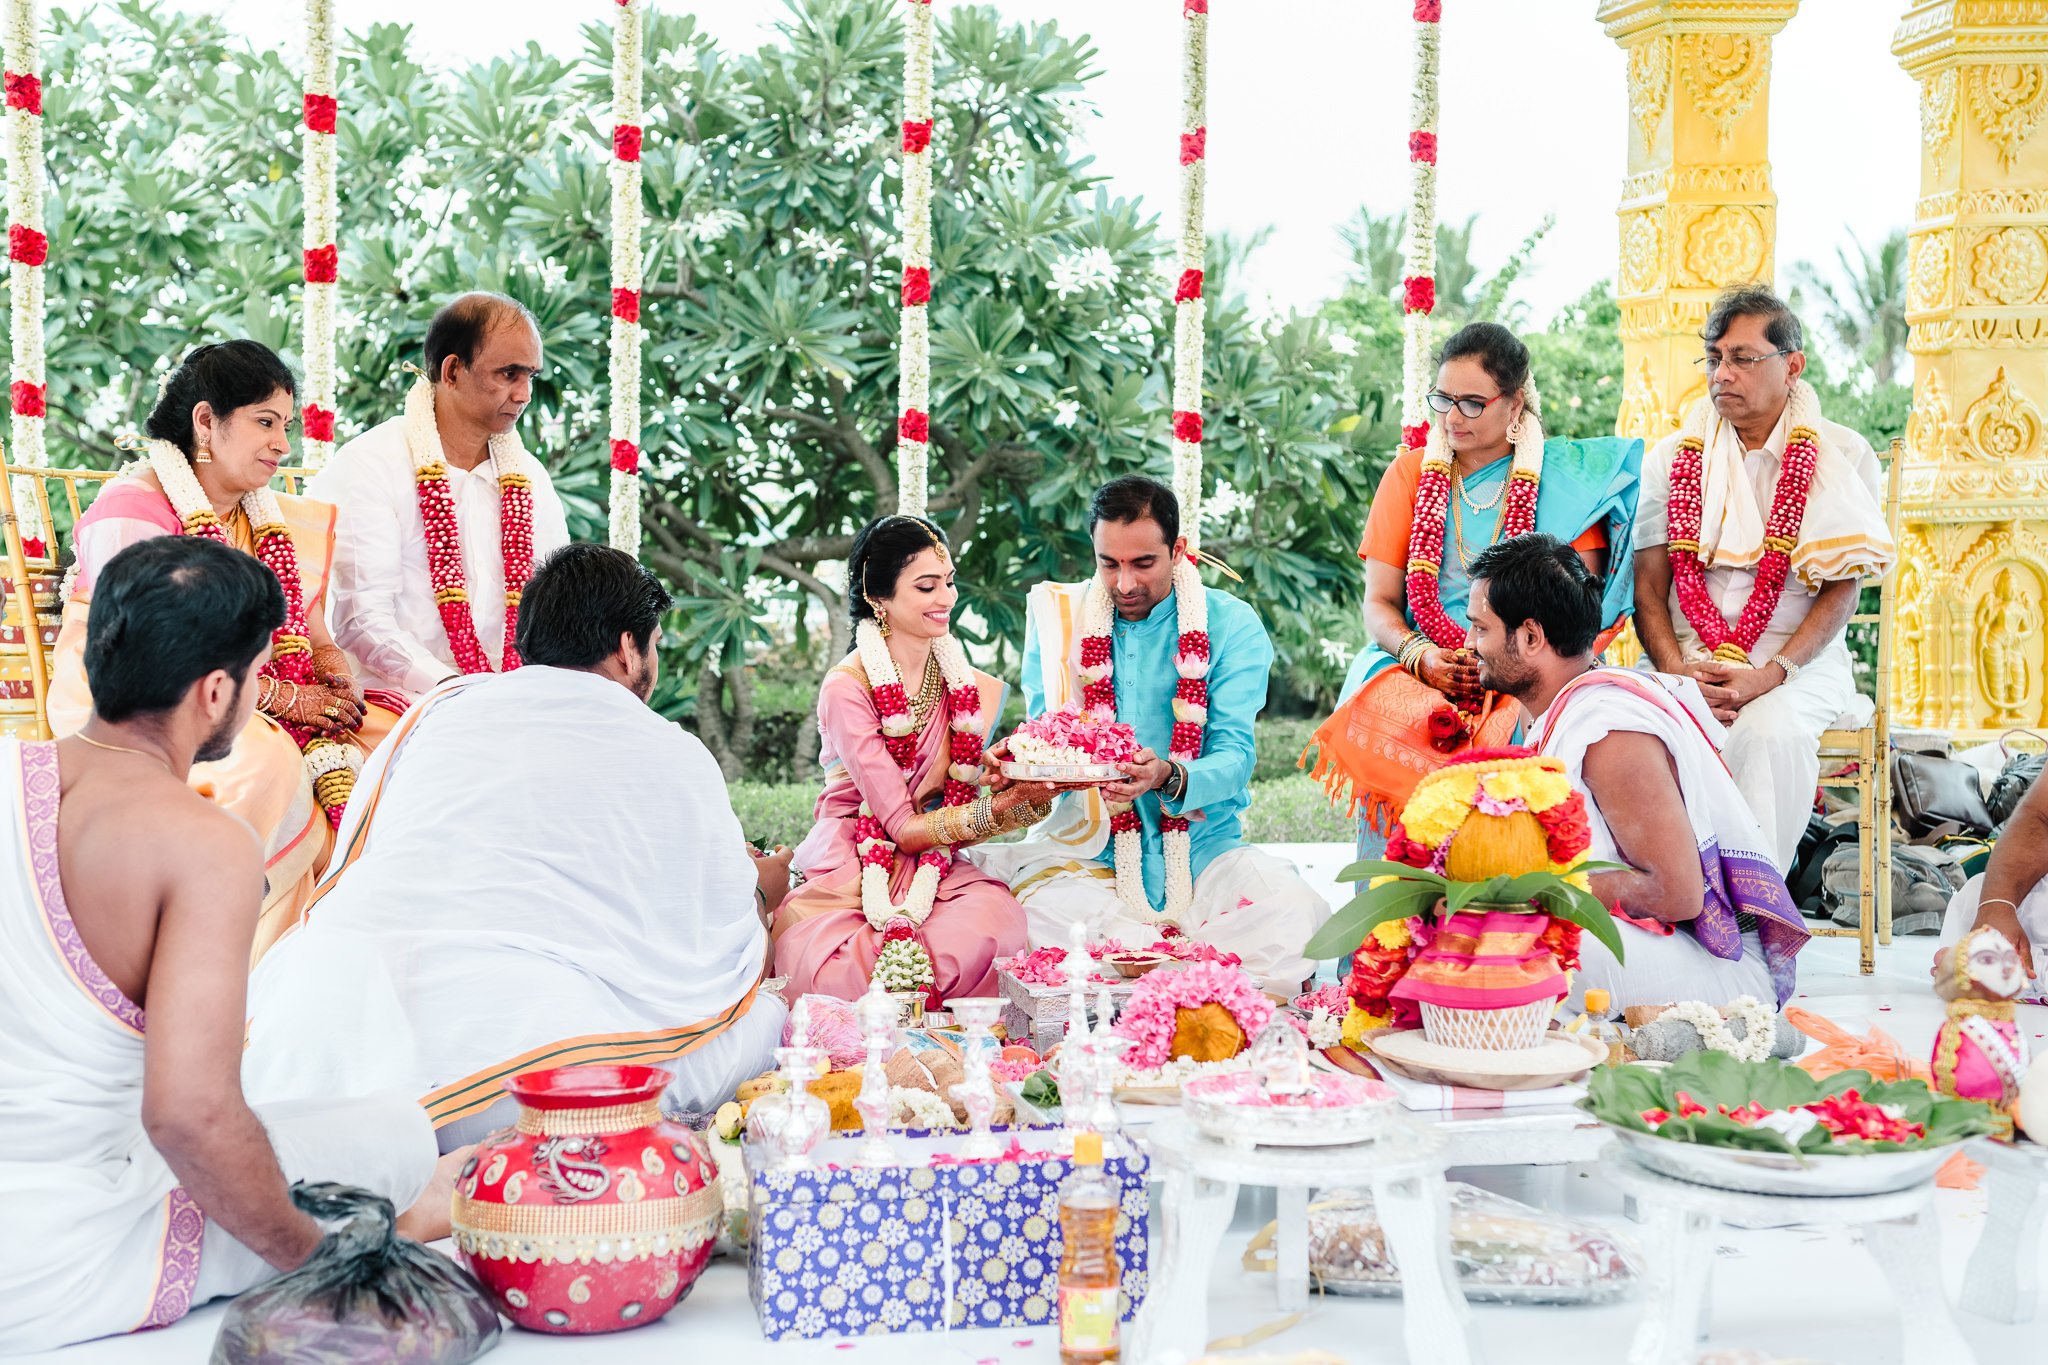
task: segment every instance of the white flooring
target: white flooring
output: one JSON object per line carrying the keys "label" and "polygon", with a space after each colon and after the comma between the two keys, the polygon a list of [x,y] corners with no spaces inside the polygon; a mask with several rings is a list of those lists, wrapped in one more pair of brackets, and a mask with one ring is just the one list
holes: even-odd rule
{"label": "white flooring", "polygon": [[[1852,1234],[1836,1229],[1723,1230],[1710,1334],[1702,1352],[1754,1351],[1750,1360],[1886,1365],[1899,1360],[1899,1320],[1876,1267]],[[1055,1331],[1025,1329],[868,1338],[842,1342],[766,1344],[755,1329],[743,1264],[721,1260],[710,1267],[689,1299],[662,1321],[608,1338],[553,1338],[508,1330],[490,1360],[508,1365],[526,1362],[667,1365],[677,1361],[758,1360],[782,1365],[914,1361],[921,1365],[1028,1365],[1059,1360]],[[1901,938],[1879,952],[1876,976],[1858,976],[1854,939],[1816,939],[1802,956],[1801,1006],[1827,1016],[1856,1034],[1878,1027],[1898,1039],[1907,1054],[1926,1057],[1943,1012],[1928,983],[1932,937]],[[1601,1308],[1473,1306],[1484,1359],[1497,1365],[1603,1365],[1624,1360],[1643,1305],[1635,1298]],[[1315,1298],[1303,1320],[1250,1350],[1279,1356],[1319,1349],[1355,1365],[1401,1362],[1399,1301]],[[1273,1213],[1248,1192],[1212,1273],[1211,1338],[1251,1332],[1278,1319],[1271,1280],[1237,1268],[1242,1245]],[[68,1365],[199,1365],[207,1360],[224,1306],[216,1303],[162,1332],[106,1340],[25,1359]],[[1940,1191],[1937,1196],[1947,1292],[1952,1302],[1983,1222],[1983,1192]],[[1962,1330],[1983,1364],[2048,1359],[2048,1322],[2012,1327],[1959,1313]],[[1588,1168],[1573,1167],[1564,1182],[1567,1212],[1602,1219],[1638,1239],[1643,1229],[1622,1219],[1618,1200]],[[1333,845],[1271,846],[1325,885],[1348,860],[1348,849]],[[1458,1175],[1536,1203],[1545,1188],[1514,1167]],[[2022,1006],[2022,1021],[2037,1049],[2048,1049],[2048,1010]]]}

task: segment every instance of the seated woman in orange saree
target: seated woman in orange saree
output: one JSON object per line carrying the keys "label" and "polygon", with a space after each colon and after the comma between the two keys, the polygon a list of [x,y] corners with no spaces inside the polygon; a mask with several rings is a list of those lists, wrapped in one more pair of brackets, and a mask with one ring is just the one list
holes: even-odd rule
{"label": "seated woman in orange saree", "polygon": [[1634,599],[1630,543],[1644,443],[1634,438],[1546,439],[1541,428],[1527,350],[1505,327],[1474,322],[1445,342],[1427,406],[1440,416],[1426,427],[1404,432],[1404,445],[1374,497],[1359,555],[1367,564],[1366,645],[1352,663],[1341,703],[1315,734],[1315,775],[1337,801],[1348,800],[1361,817],[1359,856],[1375,857],[1418,781],[1460,749],[1509,745],[1522,719],[1519,706],[1479,687],[1477,658],[1465,647],[1470,560],[1501,538],[1540,530],[1574,546],[1603,586],[1601,649],[1617,633]]}
{"label": "seated woman in orange saree", "polygon": [[52,667],[48,722],[59,737],[79,730],[92,704],[82,659],[94,583],[103,566],[125,546],[158,535],[202,534],[254,555],[277,573],[287,601],[287,618],[257,679],[257,708],[226,759],[192,767],[190,783],[248,822],[264,845],[267,881],[252,963],[294,920],[329,858],[334,833],[362,759],[394,724],[402,699],[367,702],[353,682],[346,655],[334,645],[323,620],[335,512],[325,504],[270,492],[268,482],[289,452],[285,434],[295,406],[293,376],[275,354],[251,340],[197,348],[173,373],[148,424],[152,439],[145,459],[105,485],[73,530],[74,562]]}

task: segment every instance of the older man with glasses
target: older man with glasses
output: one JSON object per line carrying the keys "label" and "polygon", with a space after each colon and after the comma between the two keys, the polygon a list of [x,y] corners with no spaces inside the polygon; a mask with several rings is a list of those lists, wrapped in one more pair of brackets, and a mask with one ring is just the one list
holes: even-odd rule
{"label": "older man with glasses", "polygon": [[1703,330],[1706,395],[1691,407],[1678,433],[1661,442],[1646,459],[1634,532],[1635,622],[1648,661],[1657,671],[1696,679],[1715,715],[1728,729],[1723,755],[1771,844],[1780,872],[1789,871],[1814,802],[1820,734],[1860,706],[1844,635],[1864,576],[1884,573],[1895,555],[1881,501],[1878,461],[1865,437],[1822,416],[1814,389],[1803,380],[1802,325],[1785,303],[1766,290],[1753,287],[1731,291],[1716,302]]}

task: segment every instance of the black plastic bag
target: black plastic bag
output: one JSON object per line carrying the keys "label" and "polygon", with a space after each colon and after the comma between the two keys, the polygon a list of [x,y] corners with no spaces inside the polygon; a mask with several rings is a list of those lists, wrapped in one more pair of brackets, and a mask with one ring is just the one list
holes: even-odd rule
{"label": "black plastic bag", "polygon": [[240,1296],[229,1309],[213,1348],[212,1365],[456,1365],[473,1359],[497,1345],[501,1326],[495,1309],[471,1275],[448,1258],[396,1235],[393,1203],[366,1190],[331,1182],[293,1186],[292,1199],[303,1210],[322,1221],[349,1220],[326,1235],[302,1267]]}

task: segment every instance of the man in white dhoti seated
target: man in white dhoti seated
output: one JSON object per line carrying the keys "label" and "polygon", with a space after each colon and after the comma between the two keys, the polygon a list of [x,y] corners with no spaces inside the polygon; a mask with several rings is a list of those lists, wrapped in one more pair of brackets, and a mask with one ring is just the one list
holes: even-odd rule
{"label": "man in white dhoti seated", "polygon": [[1117,938],[1127,946],[1147,946],[1168,924],[1241,958],[1244,969],[1271,990],[1293,992],[1312,969],[1301,950],[1330,913],[1326,902],[1286,860],[1244,844],[1241,826],[1256,756],[1254,722],[1265,701],[1274,649],[1255,611],[1235,596],[1203,585],[1180,528],[1178,501],[1171,490],[1153,479],[1127,475],[1098,490],[1089,515],[1099,573],[1087,583],[1038,585],[1029,595],[1022,682],[1029,716],[1075,705],[1131,725],[1143,747],[1119,784],[1065,794],[1025,843],[980,845],[968,855],[1008,883],[1026,910],[1033,944],[1066,946],[1073,922],[1084,923],[1092,939]]}
{"label": "man in white dhoti seated", "polygon": [[2031,985],[2023,998],[2039,1001],[2048,996],[2036,955],[2037,946],[2048,945],[2048,781],[2038,780],[2027,791],[2003,827],[1982,873],[1972,877],[1952,898],[1945,917],[1935,968],[1938,977],[1947,971],[1943,954],[1974,928],[1993,927],[2016,945]]}
{"label": "man in white dhoti seated", "polygon": [[1875,456],[1863,436],[1822,416],[1814,390],[1800,378],[1805,365],[1800,322],[1776,296],[1753,286],[1727,294],[1713,307],[1702,334],[1708,395],[1693,405],[1679,431],[1656,446],[1645,461],[1635,525],[1635,626],[1649,665],[1661,673],[1694,678],[1714,715],[1730,728],[1723,756],[1765,833],[1767,851],[1781,873],[1789,872],[1811,813],[1819,774],[1818,740],[1825,729],[1866,723],[1871,703],[1856,690],[1845,634],[1864,577],[1884,573],[1894,558]]}
{"label": "man in white dhoti seated", "polygon": [[1471,636],[1485,687],[1516,698],[1524,712],[1529,746],[1563,761],[1574,784],[1584,790],[1592,840],[1588,859],[1626,864],[1628,870],[1592,874],[1592,889],[1614,914],[1624,944],[1621,962],[1588,934],[1569,1006],[1577,1010],[1588,987],[1607,989],[1615,1008],[1701,999],[1718,1005],[1747,994],[1783,1006],[1796,985],[1796,955],[1809,937],[1762,833],[1718,750],[1724,734],[1693,679],[1596,666],[1592,649],[1600,624],[1601,587],[1569,545],[1535,533],[1490,546],[1472,565]]}
{"label": "man in white dhoti seated", "polygon": [[10,881],[0,900],[0,1355],[37,1350],[176,1321],[194,1304],[247,1289],[305,1260],[322,1230],[289,1199],[292,1180],[335,1181],[367,1187],[407,1209],[400,1230],[418,1237],[446,1236],[451,1170],[434,1203],[420,1197],[435,1173],[435,1144],[425,1113],[408,1094],[344,1100],[335,1088],[300,1103],[249,1107],[239,1082],[247,966],[263,890],[263,852],[252,829],[186,786],[190,766],[223,758],[250,717],[271,634],[286,618],[279,581],[260,561],[202,537],[157,537],[115,554],[100,573],[83,656],[95,709],[74,736],[55,742],[0,741],[0,874]]}
{"label": "man in white dhoti seated", "polygon": [[540,334],[529,311],[504,295],[470,292],[442,307],[429,322],[424,345],[426,369],[408,395],[404,412],[343,445],[306,489],[308,496],[336,507],[334,575],[330,622],[336,642],[356,660],[363,685],[416,700],[446,677],[517,668],[516,628],[521,592],[535,564],[570,541],[563,508],[545,468],[525,450],[516,429],[543,361]]}
{"label": "man in white dhoti seated", "polygon": [[621,551],[581,543],[556,552],[529,582],[518,643],[527,664],[512,674],[449,681],[417,704],[365,768],[339,834],[337,861],[303,919],[262,961],[251,979],[246,1085],[256,1097],[312,1096],[370,1087],[398,1087],[421,1099],[447,1151],[512,1120],[503,1081],[520,1073],[583,1062],[664,1065],[676,1077],[666,1096],[672,1108],[708,1111],[769,1065],[785,1019],[782,1003],[758,992],[770,946],[765,922],[787,888],[788,853],[751,857],[716,764],[702,744],[645,705],[656,681],[659,622],[671,599],[652,575]]}

